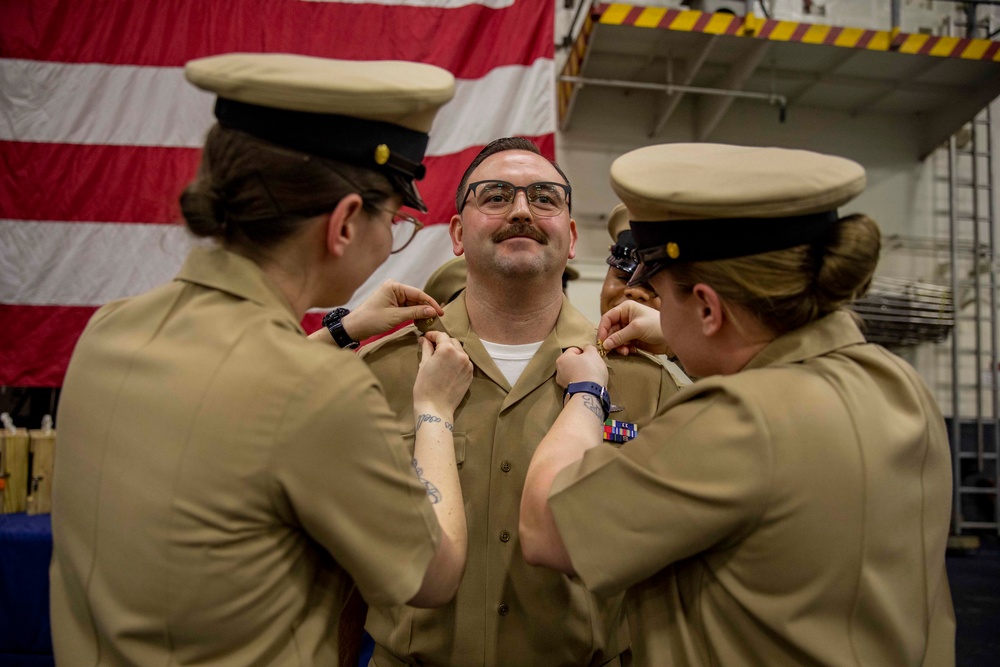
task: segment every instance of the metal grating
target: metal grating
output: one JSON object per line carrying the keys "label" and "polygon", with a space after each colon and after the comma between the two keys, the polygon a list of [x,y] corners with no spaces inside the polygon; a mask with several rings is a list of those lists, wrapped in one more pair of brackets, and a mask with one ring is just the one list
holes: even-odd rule
{"label": "metal grating", "polygon": [[865,334],[868,341],[890,347],[905,347],[927,342],[939,343],[945,341],[954,325],[954,308],[951,290],[944,286],[914,281],[880,277],[875,277],[867,295],[851,304],[851,308],[863,319]]}

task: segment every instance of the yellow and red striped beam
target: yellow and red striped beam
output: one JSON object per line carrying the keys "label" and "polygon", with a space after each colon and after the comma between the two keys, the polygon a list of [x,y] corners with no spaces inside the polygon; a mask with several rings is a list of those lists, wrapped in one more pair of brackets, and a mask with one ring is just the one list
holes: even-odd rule
{"label": "yellow and red striped beam", "polygon": [[975,60],[1000,61],[1000,42],[983,39],[973,39],[843,27],[759,18],[750,13],[745,17],[657,7],[648,7],[619,3],[596,3],[591,13],[599,24],[629,26],[711,34],[740,36],[778,41],[828,45],[842,47]]}
{"label": "yellow and red striped beam", "polygon": [[[587,16],[562,70],[562,75],[579,76],[588,47],[590,37],[594,29],[596,13],[592,13]],[[560,81],[557,88],[558,116],[560,123],[565,119],[577,88],[576,84]]]}

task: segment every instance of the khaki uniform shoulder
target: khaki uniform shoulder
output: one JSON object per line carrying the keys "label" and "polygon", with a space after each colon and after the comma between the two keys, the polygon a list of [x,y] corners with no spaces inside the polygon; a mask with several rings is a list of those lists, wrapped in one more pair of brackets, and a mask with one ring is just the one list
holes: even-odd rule
{"label": "khaki uniform shoulder", "polygon": [[412,324],[410,324],[377,340],[365,345],[359,349],[358,354],[359,358],[366,358],[375,355],[385,354],[398,349],[415,345],[417,340],[421,334],[417,328]]}
{"label": "khaki uniform shoulder", "polygon": [[608,354],[607,357],[609,368],[613,369],[619,372],[630,372],[637,373],[658,374],[667,370],[659,358],[655,356],[639,350],[637,353],[631,353],[626,356],[613,352]]}

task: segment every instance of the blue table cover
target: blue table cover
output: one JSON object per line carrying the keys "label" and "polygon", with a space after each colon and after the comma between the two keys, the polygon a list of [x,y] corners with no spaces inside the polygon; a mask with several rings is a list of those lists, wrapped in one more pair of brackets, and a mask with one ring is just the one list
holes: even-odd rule
{"label": "blue table cover", "polygon": [[48,573],[52,552],[51,515],[30,516],[22,514],[0,515],[0,665],[14,667],[44,665],[53,665],[51,635],[49,616],[49,582]]}

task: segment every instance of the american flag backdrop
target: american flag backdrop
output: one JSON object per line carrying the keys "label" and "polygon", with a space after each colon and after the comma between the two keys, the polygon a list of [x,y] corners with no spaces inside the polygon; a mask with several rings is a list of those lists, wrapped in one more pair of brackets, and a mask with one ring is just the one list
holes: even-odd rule
{"label": "american flag backdrop", "polygon": [[[427,62],[448,69],[458,78],[456,96],[439,114],[431,132],[426,178],[418,184],[430,211],[421,218],[429,225],[404,252],[394,256],[355,294],[354,304],[388,276],[420,287],[438,265],[452,256],[446,223],[454,211],[454,191],[464,169],[483,145],[498,137],[516,135],[533,138],[549,158],[554,156],[555,112],[553,58],[554,3],[550,0],[168,0],[150,3],[132,0],[0,0],[0,386],[60,386],[74,344],[92,313],[107,301],[144,292],[173,278],[192,242],[179,222],[178,194],[195,173],[206,131],[212,122],[212,97],[185,82],[182,65],[189,59],[226,52],[284,52],[355,60],[392,59]],[[306,329],[317,328],[319,314],[309,314]]]}

